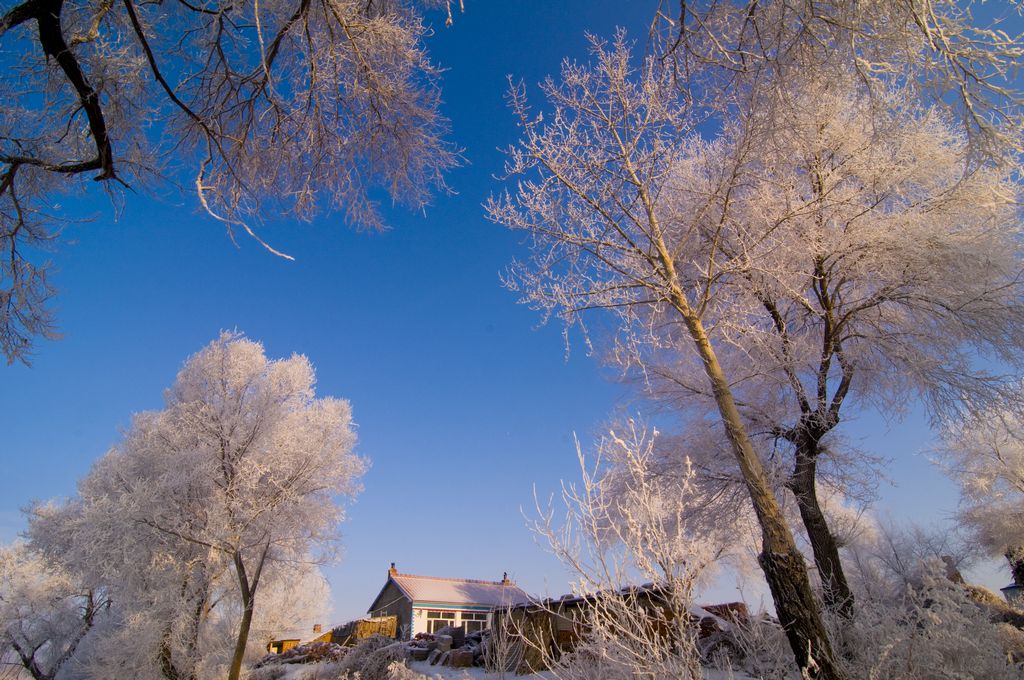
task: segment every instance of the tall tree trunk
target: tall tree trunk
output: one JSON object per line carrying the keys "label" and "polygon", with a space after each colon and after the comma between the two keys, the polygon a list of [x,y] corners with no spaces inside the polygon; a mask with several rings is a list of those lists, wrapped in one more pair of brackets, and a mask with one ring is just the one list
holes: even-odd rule
{"label": "tall tree trunk", "polygon": [[768,481],[762,462],[754,450],[725,375],[698,313],[691,305],[679,282],[673,258],[664,240],[651,195],[632,167],[626,163],[642,200],[652,232],[652,242],[657,246],[657,256],[667,288],[668,300],[682,319],[701,359],[723,423],[762,530],[762,550],[759,562],[770,588],[778,617],[784,629],[798,665],[804,675],[815,680],[845,680],[845,676],[835,662],[830,643],[811,589],[807,568]]}
{"label": "tall tree trunk", "polygon": [[264,545],[262,553],[256,561],[256,567],[250,579],[245,567],[244,561],[240,552],[236,550],[232,556],[243,605],[243,611],[231,664],[229,671],[228,680],[239,680],[241,670],[254,611],[256,593],[270,547],[269,542]]}
{"label": "tall tree trunk", "polygon": [[248,636],[252,621],[253,613],[254,597],[242,598],[244,606],[235,648],[232,659],[229,671],[228,680],[238,680],[240,676],[241,668],[247,644]]}
{"label": "tall tree trunk", "polygon": [[236,643],[229,671],[228,680],[239,680],[240,673],[252,620],[254,608],[254,599],[255,593],[248,579],[241,555],[236,552],[234,556],[236,575],[238,580],[243,607],[243,611],[236,640]]}
{"label": "tall tree trunk", "polygon": [[806,530],[822,585],[825,607],[848,618],[853,614],[854,599],[841,562],[838,545],[829,527],[816,494],[816,462],[819,449],[815,442],[797,442],[795,454],[796,461],[793,474],[786,485],[795,495],[802,522]]}
{"label": "tall tree trunk", "polygon": [[691,337],[704,364],[725,429],[738,463],[762,530],[762,551],[758,559],[771,591],[777,614],[801,671],[811,678],[823,680],[840,680],[845,677],[835,662],[830,643],[814,599],[804,558],[798,549],[767,479],[762,462],[754,450],[725,376],[700,320],[687,306],[679,290],[674,300],[686,323]]}

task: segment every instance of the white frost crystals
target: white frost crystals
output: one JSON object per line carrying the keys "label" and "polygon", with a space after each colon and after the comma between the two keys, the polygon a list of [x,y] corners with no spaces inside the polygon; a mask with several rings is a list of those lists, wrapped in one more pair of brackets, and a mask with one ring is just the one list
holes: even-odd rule
{"label": "white frost crystals", "polygon": [[313,565],[331,557],[344,511],[333,499],[354,496],[367,462],[352,453],[355,442],[348,402],[314,395],[314,369],[304,356],[270,361],[261,345],[230,332],[224,334],[187,361],[165,396],[165,409],[136,415],[122,442],[101,459],[79,484],[79,497],[63,505],[35,507],[30,532],[33,548],[63,562],[68,570],[110,595],[118,622],[98,654],[81,662],[92,677],[113,677],[129,668],[135,677],[199,678],[227,674],[237,679],[251,629],[256,631],[266,614],[256,608],[267,590],[300,579],[318,578]]}
{"label": "white frost crystals", "polygon": [[1013,576],[1013,585],[1024,586],[1024,478],[1024,432],[1019,404],[1005,406],[990,406],[977,412],[974,418],[948,423],[945,429],[941,463],[949,477],[959,484],[961,492],[959,519],[982,547],[991,554],[1006,556]]}

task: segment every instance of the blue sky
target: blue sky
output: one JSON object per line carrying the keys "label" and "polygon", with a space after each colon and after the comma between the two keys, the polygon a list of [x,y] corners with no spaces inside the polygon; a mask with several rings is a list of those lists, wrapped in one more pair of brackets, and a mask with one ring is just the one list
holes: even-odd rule
{"label": "blue sky", "polygon": [[[506,571],[530,592],[558,594],[566,590],[566,573],[532,540],[520,510],[531,506],[534,484],[543,497],[575,474],[574,432],[589,442],[615,409],[628,408],[629,392],[576,345],[567,360],[559,326],[538,327],[539,318],[500,286],[499,274],[521,247],[518,237],[484,220],[481,204],[498,185],[503,159],[498,149],[514,141],[517,128],[504,103],[506,74],[533,84],[557,70],[562,57],[585,59],[585,31],[608,36],[618,24],[641,36],[656,2],[518,0],[514,2],[470,2],[451,28],[443,28],[443,13],[431,16],[437,30],[427,46],[435,60],[448,69],[443,78],[444,108],[469,164],[448,176],[456,195],[438,197],[425,214],[388,210],[392,230],[383,234],[354,233],[330,215],[309,224],[269,223],[261,235],[297,261],[275,258],[244,237],[235,248],[219,225],[200,213],[191,195],[158,198],[132,193],[118,216],[100,193],[63,209],[86,220],[69,228],[53,256],[59,293],[56,304],[63,340],[40,343],[32,366],[0,367],[0,542],[11,541],[24,526],[18,510],[34,499],[68,496],[96,458],[117,441],[134,412],[158,407],[183,360],[228,328],[263,342],[270,356],[305,353],[317,368],[319,394],[349,398],[358,424],[359,452],[373,461],[362,494],[349,509],[343,562],[326,570],[333,589],[336,622],[363,614],[382,584],[390,561],[411,573],[497,579]],[[846,436],[872,452],[895,459],[880,495],[882,511],[927,523],[948,517],[956,507],[956,490],[919,454],[929,446],[929,432],[914,412],[901,424],[867,413],[846,424]],[[979,576],[989,587],[1003,585],[1009,575],[990,569]],[[732,598],[736,592],[726,583],[713,597]]]}

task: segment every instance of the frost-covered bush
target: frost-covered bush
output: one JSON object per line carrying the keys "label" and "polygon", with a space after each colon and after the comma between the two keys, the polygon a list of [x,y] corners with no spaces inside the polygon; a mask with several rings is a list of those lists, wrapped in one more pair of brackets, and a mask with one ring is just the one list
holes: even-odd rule
{"label": "frost-covered bush", "polygon": [[[695,472],[688,461],[668,483],[655,466],[657,432],[629,420],[620,431],[613,431],[598,443],[596,459],[589,463],[578,447],[581,475],[579,484],[563,484],[564,521],[555,522],[553,508],[537,508],[542,517],[533,527],[574,575],[573,591],[586,602],[578,614],[577,629],[586,633],[573,653],[560,658],[535,636],[526,635],[527,656],[540,656],[541,667],[549,667],[555,677],[576,680],[648,677],[696,680],[703,677],[697,645],[697,626],[691,615],[693,593],[719,552],[717,543],[705,534],[705,523],[693,512],[707,501],[695,483]],[[560,617],[556,605],[549,613]]]}
{"label": "frost-covered bush", "polygon": [[1019,679],[1024,671],[1024,663],[1009,662],[997,628],[985,608],[969,596],[966,588],[947,579],[940,563],[931,563],[923,567],[919,585],[907,588],[902,598],[894,601],[860,597],[853,619],[835,617],[831,622],[832,632],[847,668],[848,677],[883,680],[889,678],[908,680]]}
{"label": "frost-covered bush", "polygon": [[395,661],[388,668],[388,673],[387,680],[430,680],[430,676],[424,675],[416,672],[409,668],[402,662]]}
{"label": "frost-covered bush", "polygon": [[559,680],[635,680],[639,677],[662,678],[672,678],[682,680],[694,680],[702,677],[702,672],[696,656],[692,650],[692,643],[688,641],[677,647],[646,633],[638,631],[638,635],[632,640],[613,640],[605,633],[588,637],[571,653],[563,657],[551,669],[553,676]]}
{"label": "frost-covered bush", "polygon": [[[932,561],[920,565],[912,582],[896,593],[895,581],[882,584],[876,595],[860,592],[851,618],[835,613],[825,617],[838,659],[847,677],[859,680],[1008,680],[1024,677],[1024,631],[1001,621],[992,605],[980,602],[970,588],[947,579],[942,562]],[[742,671],[751,676],[768,680],[781,680],[794,677],[796,672],[786,638],[775,622],[761,618],[730,628],[743,654],[741,659],[720,659],[719,667]]]}
{"label": "frost-covered bush", "polygon": [[251,670],[247,676],[247,680],[280,680],[286,677],[288,673],[288,669],[280,665],[267,665]]}
{"label": "frost-covered bush", "polygon": [[337,680],[349,677],[341,668],[340,663],[335,662],[331,663],[320,663],[309,665],[297,671],[293,671],[292,680]]}
{"label": "frost-covered bush", "polygon": [[342,673],[341,677],[347,677],[354,676],[357,672],[360,680],[390,680],[389,669],[393,663],[398,662],[404,665],[409,656],[408,645],[404,642],[397,642],[391,638],[381,635],[374,635],[362,641],[347,654],[338,666]]}
{"label": "frost-covered bush", "polygon": [[393,639],[383,635],[375,634],[359,642],[359,643],[349,650],[344,660],[344,667],[347,669],[352,668],[357,669],[365,663],[365,658],[369,655],[384,647],[391,645],[395,642]]}
{"label": "frost-covered bush", "polygon": [[395,642],[367,655],[361,668],[358,668],[360,680],[391,680],[391,667],[396,664],[404,665],[409,657],[409,652],[407,644],[403,642]]}
{"label": "frost-covered bush", "polygon": [[764,680],[781,680],[792,676],[794,672],[793,657],[785,634],[776,621],[762,614],[731,625],[729,631],[729,639],[736,647],[717,653],[712,649],[706,656],[706,661],[716,668],[730,671],[740,670],[749,675]]}

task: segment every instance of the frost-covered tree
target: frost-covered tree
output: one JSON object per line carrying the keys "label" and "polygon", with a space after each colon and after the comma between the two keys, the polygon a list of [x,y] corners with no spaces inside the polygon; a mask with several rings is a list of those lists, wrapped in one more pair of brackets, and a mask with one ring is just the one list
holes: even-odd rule
{"label": "frost-covered tree", "polygon": [[[852,597],[842,572],[837,545],[816,495],[820,463],[832,466],[833,478],[860,474],[828,441],[851,405],[871,405],[897,413],[908,399],[920,399],[937,416],[956,408],[966,396],[979,402],[1009,399],[1017,389],[1012,379],[977,364],[981,355],[1006,365],[1019,364],[1024,341],[1024,300],[1020,283],[1019,212],[1016,205],[1019,188],[1009,173],[984,165],[968,169],[967,139],[935,110],[918,108],[902,89],[870,97],[848,82],[804,80],[794,85],[771,90],[739,138],[756,140],[731,188],[722,218],[740,226],[721,230],[716,247],[716,308],[709,310],[742,414],[765,448],[792,457],[784,484],[794,493],[829,603],[848,610]],[[701,398],[712,400],[698,367],[668,344],[665,349],[638,348],[630,358],[661,396],[679,402]],[[707,190],[686,178],[666,191],[666,201],[692,211],[705,205]]]}
{"label": "frost-covered tree", "polygon": [[844,543],[842,552],[846,569],[850,573],[851,587],[854,591],[876,602],[891,598],[901,597],[907,588],[920,585],[923,572],[931,568],[929,564],[941,564],[949,579],[959,583],[963,582],[961,571],[970,567],[981,554],[976,544],[955,526],[939,524],[927,526],[895,522],[889,519],[880,519],[866,512],[860,519],[857,533]]}
{"label": "frost-covered tree", "polygon": [[75,654],[84,638],[107,612],[110,603],[103,594],[80,584],[62,567],[22,543],[0,548],[0,659],[0,663],[14,663],[20,665],[35,680],[54,680]]}
{"label": "frost-covered tree", "polygon": [[[514,88],[512,100],[523,131],[521,141],[509,150],[508,175],[520,177],[516,192],[492,200],[487,208],[493,221],[527,233],[532,242],[532,260],[514,265],[509,285],[523,292],[524,300],[575,323],[586,310],[607,309],[617,314],[618,331],[628,345],[657,347],[665,344],[688,351],[700,368],[761,528],[762,549],[758,557],[800,668],[824,678],[839,677],[812,592],[806,568],[734,396],[730,378],[718,358],[719,340],[712,325],[719,302],[719,280],[742,271],[721,255],[719,234],[735,225],[726,215],[736,183],[756,138],[745,134],[730,144],[705,142],[695,131],[700,119],[679,95],[670,74],[651,58],[634,68],[622,33],[611,46],[593,38],[593,64],[564,63],[560,81],[550,78],[541,86],[552,110],[542,117],[530,115],[522,88]],[[705,198],[696,211],[672,199],[672,187],[688,187]],[[746,132],[742,126],[729,125],[728,131]]]}
{"label": "frost-covered tree", "polygon": [[950,423],[945,432],[943,465],[951,478],[959,484],[961,491],[960,520],[984,549],[994,555],[1006,556],[1016,585],[1024,586],[1024,430],[1021,426],[1021,416],[1012,409],[992,407],[972,418]]}
{"label": "frost-covered tree", "polygon": [[[828,94],[818,114],[823,135],[803,134],[802,140],[814,144],[851,121],[853,130],[874,130],[875,140],[917,124],[876,119],[895,89],[962,136],[945,155],[946,184],[989,164],[1014,170],[1024,149],[1024,98],[1017,75],[1024,60],[1024,44],[1006,17],[1021,13],[1019,3],[985,7],[988,23],[980,24],[971,13],[975,4],[946,0],[894,2],[887,0],[727,0],[723,2],[663,3],[652,27],[653,49],[683,92],[712,120],[730,120],[732,112],[766,104],[764,99],[750,97],[751,90],[764,86],[801,90],[809,74],[818,83],[855,83],[862,101],[849,109],[862,120],[850,121],[844,110],[826,121]],[[811,326],[819,350],[816,362],[788,376],[793,409],[788,416],[763,417],[753,426],[798,452],[788,484],[796,495],[829,603],[847,610],[851,601],[835,545],[816,500],[813,480],[829,461],[827,437],[837,422],[844,400],[855,401],[869,391],[896,405],[915,391],[938,416],[956,399],[991,397],[998,388],[991,376],[982,376],[964,357],[974,351],[1013,357],[1020,338],[1006,343],[1006,330],[1019,328],[1019,289],[1009,295],[999,285],[1013,282],[1013,257],[1002,258],[992,273],[985,258],[1002,251],[991,236],[986,243],[959,245],[969,266],[949,272],[977,295],[967,307],[954,284],[941,291],[941,280],[928,272],[946,270],[946,259],[930,240],[918,240],[918,254],[931,248],[930,263],[916,257],[906,275],[891,280],[903,302],[917,311],[882,318],[866,299],[859,310],[861,321],[876,315],[891,339],[907,338],[902,347],[886,347],[882,363],[895,359],[887,377],[900,376],[903,389],[890,390],[893,381],[865,375],[865,365],[844,366],[841,339],[850,337],[846,314],[861,305],[860,297],[842,293],[844,271],[826,271],[819,292],[798,285],[795,304],[811,303],[819,308],[802,319],[773,308],[780,341],[801,350],[797,337]],[[853,147],[809,149],[788,149],[804,167],[803,199],[815,195],[813,167],[827,168],[820,205],[835,210],[830,189],[845,184],[840,200],[863,181],[860,208],[870,203],[877,173],[844,172]],[[927,151],[908,148],[903,134],[903,148],[882,144],[903,154],[896,164],[915,158],[919,169],[930,170]],[[902,190],[914,178],[884,162],[895,173],[888,187]],[[769,176],[765,188],[792,198],[788,182]],[[844,312],[829,313],[833,293],[841,293],[846,303]],[[907,197],[905,206],[922,213],[932,208]],[[927,328],[928,337],[915,352],[913,337]],[[737,361],[758,364],[743,356],[752,343],[743,341]],[[874,301],[893,302],[880,284]],[[931,203],[942,196],[941,183],[932,185]],[[756,408],[763,393],[740,399]],[[880,101],[884,106],[865,111],[864,103]],[[970,279],[978,274],[996,274],[983,282]],[[1015,200],[1009,195],[998,199],[1005,208]],[[765,306],[775,305],[777,293],[769,293]],[[998,307],[1009,303],[1002,325]],[[958,155],[963,169],[947,163]],[[912,191],[920,201],[925,185]],[[984,199],[977,194],[967,199],[975,204]],[[947,232],[940,247],[952,245]],[[896,269],[880,269],[890,277]],[[1011,252],[1019,252],[1011,238]]]}
{"label": "frost-covered tree", "polygon": [[147,478],[147,462],[135,469],[118,469],[109,455],[95,464],[89,476],[80,482],[79,497],[60,505],[51,503],[31,508],[29,534],[34,548],[89,583],[100,583],[112,602],[110,627],[92,638],[92,646],[76,656],[75,662],[86,677],[101,678],[125,673],[141,679],[190,680],[203,676],[199,669],[226,666],[224,647],[229,647],[235,633],[228,631],[226,641],[223,635],[209,634],[220,621],[234,588],[225,561],[206,550],[161,537],[129,512],[136,500],[127,495],[119,480],[126,474]]}
{"label": "frost-covered tree", "polygon": [[[270,361],[259,344],[227,332],[187,361],[166,395],[165,409],[136,415],[122,442],[102,458],[80,484],[78,497],[62,507],[43,506],[35,509],[30,533],[33,543],[109,587],[122,623],[92,663],[94,678],[116,667],[131,668],[136,677],[206,678],[211,667],[227,666],[228,678],[238,678],[252,625],[274,618],[256,615],[265,590],[308,575],[309,565],[330,555],[338,540],[337,527],[344,513],[334,499],[354,495],[365,463],[351,452],[355,441],[348,402],[314,395],[314,371],[305,356]],[[131,639],[127,658],[116,650]]]}
{"label": "frost-covered tree", "polygon": [[[1017,77],[1024,62],[1024,43],[1013,22],[1021,16],[1021,2],[979,3],[950,0],[706,0],[677,2],[663,1],[652,25],[652,51],[672,68],[678,84],[690,94],[699,96],[699,106],[722,113],[741,96],[742,85],[752,77],[769,78],[780,83],[799,79],[806,73],[853,75],[872,93],[883,94],[894,85],[911,89],[917,97],[935,103],[961,123],[970,141],[971,157],[1014,165],[1024,146],[1024,92]],[[979,23],[972,11],[984,5],[985,24]]]}
{"label": "frost-covered tree", "polygon": [[116,200],[121,187],[154,188],[162,175],[177,181],[184,168],[193,172],[198,203],[233,234],[240,232],[256,237],[255,226],[266,214],[308,219],[325,210],[339,210],[350,224],[368,229],[383,226],[373,195],[380,190],[413,207],[423,207],[433,190],[444,187],[442,173],[456,163],[455,151],[444,139],[448,125],[438,111],[438,73],[422,47],[427,28],[418,13],[421,5],[445,6],[444,0],[278,0],[231,3],[179,0],[173,2],[24,0],[5,3],[0,19],[0,252],[0,349],[9,362],[27,359],[33,337],[53,335],[53,320],[45,303],[53,292],[37,251],[55,239],[68,216],[57,198],[86,192],[89,179],[99,181]]}
{"label": "frost-covered tree", "polygon": [[[614,356],[663,396],[703,418],[710,412],[719,418],[761,522],[774,526],[775,500],[762,455],[779,444],[792,461],[785,484],[794,492],[830,605],[848,609],[851,602],[836,543],[817,497],[818,465],[845,403],[891,404],[922,395],[938,412],[968,395],[991,400],[1008,392],[1006,379],[976,369],[977,353],[1016,364],[1022,344],[1018,191],[1014,176],[997,164],[973,162],[966,135],[939,110],[921,104],[914,91],[892,85],[885,93],[868,89],[850,69],[787,71],[787,81],[759,71],[729,80],[730,103],[712,118],[678,87],[677,73],[656,58],[633,65],[621,35],[612,48],[595,41],[595,66],[565,64],[560,82],[550,78],[542,87],[553,112],[532,118],[521,88],[512,97],[524,131],[519,145],[510,149],[509,175],[520,178],[516,193],[491,202],[492,219],[530,234],[533,259],[514,265],[509,281],[530,303],[575,323],[590,309],[612,309],[619,315]],[[766,536],[762,560],[790,549],[791,540]],[[713,76],[690,64],[697,84]]]}

